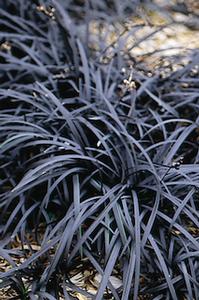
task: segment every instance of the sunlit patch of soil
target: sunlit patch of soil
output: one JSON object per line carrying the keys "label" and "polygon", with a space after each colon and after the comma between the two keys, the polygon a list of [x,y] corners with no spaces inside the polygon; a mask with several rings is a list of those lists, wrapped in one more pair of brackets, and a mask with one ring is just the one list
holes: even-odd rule
{"label": "sunlit patch of soil", "polygon": [[[115,56],[115,49],[120,49],[120,52],[123,57],[128,56],[132,57],[135,61],[139,62],[144,60],[144,64],[153,70],[155,67],[159,68],[166,60],[168,65],[169,60],[173,64],[171,72],[179,68],[183,64],[184,66],[187,62],[184,57],[187,55],[190,50],[199,49],[199,30],[190,24],[192,24],[189,16],[176,12],[168,13],[143,9],[144,10],[139,12],[142,17],[129,17],[123,20],[110,24],[104,21],[90,21],[90,47],[99,53],[98,58],[100,62],[106,62]],[[173,58],[179,60],[176,65]],[[199,22],[195,25],[199,26]]]}

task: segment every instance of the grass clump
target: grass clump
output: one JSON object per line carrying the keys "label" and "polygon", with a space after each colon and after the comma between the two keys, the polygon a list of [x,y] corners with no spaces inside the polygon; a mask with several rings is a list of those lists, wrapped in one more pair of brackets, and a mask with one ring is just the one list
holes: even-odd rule
{"label": "grass clump", "polygon": [[[22,299],[72,299],[81,294],[84,299],[198,299],[198,218],[199,214],[198,189],[198,100],[199,90],[198,79],[198,51],[191,51],[185,56],[186,62],[163,75],[161,69],[150,73],[146,63],[140,64],[126,52],[124,42],[119,43],[121,36],[109,45],[105,45],[97,34],[98,47],[94,48],[93,32],[90,33],[91,11],[94,19],[109,23],[120,22],[128,13],[138,15],[140,3],[115,1],[108,5],[108,1],[74,1],[69,4],[62,1],[48,1],[44,4],[37,1],[16,1],[8,0],[0,10],[1,35],[0,57],[1,61],[0,118],[1,199],[0,204],[0,252],[2,263],[0,288],[11,286]],[[77,275],[80,269],[83,275],[85,287],[78,285]],[[176,55],[171,58],[171,64],[180,59]],[[91,282],[95,289],[87,288]]]}

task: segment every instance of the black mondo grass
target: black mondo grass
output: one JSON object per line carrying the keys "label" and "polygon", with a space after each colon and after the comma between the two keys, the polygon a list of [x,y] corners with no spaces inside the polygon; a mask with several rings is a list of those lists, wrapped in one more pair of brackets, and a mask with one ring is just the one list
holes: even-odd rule
{"label": "black mondo grass", "polygon": [[[15,291],[21,299],[120,299],[124,300],[131,299],[199,299],[199,163],[198,145],[199,139],[198,101],[199,97],[199,54],[197,50],[189,51],[183,58],[187,62],[179,64],[178,70],[171,70],[166,74],[156,71],[150,74],[147,65],[138,63],[125,48],[126,39],[122,34],[107,45],[100,32],[93,34],[91,25],[97,20],[111,27],[133,13],[137,17],[140,12],[139,1],[70,1],[37,1],[9,0],[2,4],[0,10],[0,162],[0,237],[0,288],[4,291],[8,288]],[[143,1],[150,10],[157,6],[155,2]],[[171,63],[177,63],[180,58],[173,55]]]}

